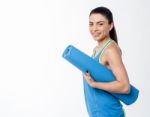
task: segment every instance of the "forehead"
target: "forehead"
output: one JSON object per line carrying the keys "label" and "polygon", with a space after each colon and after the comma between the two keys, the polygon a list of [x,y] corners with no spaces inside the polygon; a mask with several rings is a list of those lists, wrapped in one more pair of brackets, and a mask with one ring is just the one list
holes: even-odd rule
{"label": "forehead", "polygon": [[89,22],[98,22],[102,21],[107,22],[108,21],[105,16],[101,14],[98,14],[94,13],[96,14],[91,14],[89,17]]}

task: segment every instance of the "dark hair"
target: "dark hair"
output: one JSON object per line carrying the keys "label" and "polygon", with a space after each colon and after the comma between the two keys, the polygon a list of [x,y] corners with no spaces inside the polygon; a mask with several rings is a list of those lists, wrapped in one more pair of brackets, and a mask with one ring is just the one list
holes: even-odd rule
{"label": "dark hair", "polygon": [[[108,8],[104,7],[98,7],[96,8],[91,11],[89,16],[93,14],[101,14],[107,18],[108,19],[108,23],[110,24],[113,23],[113,14],[112,13]],[[117,34],[116,33],[115,26],[113,26],[112,30],[109,32],[110,36],[110,38],[116,42],[118,44]]]}

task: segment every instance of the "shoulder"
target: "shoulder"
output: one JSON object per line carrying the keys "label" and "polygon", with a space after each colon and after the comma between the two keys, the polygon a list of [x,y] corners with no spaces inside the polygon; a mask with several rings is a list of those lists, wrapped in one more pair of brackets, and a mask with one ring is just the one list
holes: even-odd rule
{"label": "shoulder", "polygon": [[120,48],[116,42],[114,41],[112,41],[112,42],[108,47],[106,50],[106,54],[109,55],[115,55],[116,54],[121,56],[122,54],[122,52]]}
{"label": "shoulder", "polygon": [[122,62],[122,58],[121,57],[122,53],[120,48],[117,43],[113,41],[110,45],[106,50],[105,52],[106,58],[108,62],[113,64],[114,63],[118,63]]}

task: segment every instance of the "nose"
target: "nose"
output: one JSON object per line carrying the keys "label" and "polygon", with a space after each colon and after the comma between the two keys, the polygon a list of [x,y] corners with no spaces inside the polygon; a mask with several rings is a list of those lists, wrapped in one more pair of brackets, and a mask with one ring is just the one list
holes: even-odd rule
{"label": "nose", "polygon": [[95,25],[92,26],[92,31],[97,31],[98,29],[99,28]]}

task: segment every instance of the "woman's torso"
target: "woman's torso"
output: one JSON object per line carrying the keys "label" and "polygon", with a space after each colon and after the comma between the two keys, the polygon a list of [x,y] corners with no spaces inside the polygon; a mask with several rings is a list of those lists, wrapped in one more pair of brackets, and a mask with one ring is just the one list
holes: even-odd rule
{"label": "woman's torso", "polygon": [[[88,112],[90,117],[124,117],[123,110],[122,111],[122,106],[119,100],[113,96],[109,93],[103,90],[93,88],[90,86],[88,84],[84,78],[83,79],[84,86],[85,100]],[[108,40],[101,50],[98,54],[96,54],[95,58],[93,55],[93,59],[101,63],[100,58],[105,50],[112,42],[112,40]]]}

